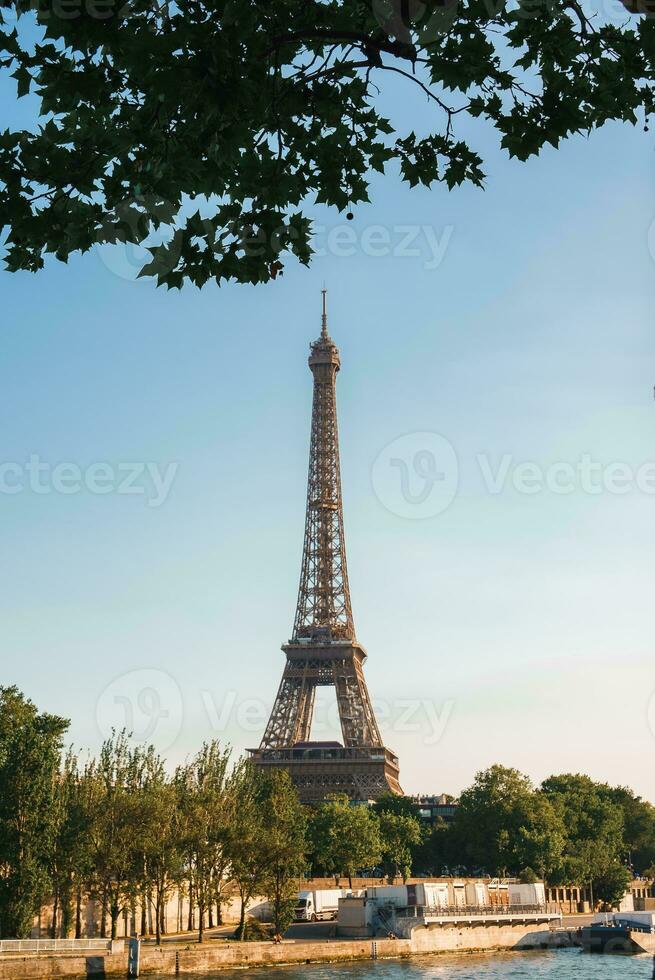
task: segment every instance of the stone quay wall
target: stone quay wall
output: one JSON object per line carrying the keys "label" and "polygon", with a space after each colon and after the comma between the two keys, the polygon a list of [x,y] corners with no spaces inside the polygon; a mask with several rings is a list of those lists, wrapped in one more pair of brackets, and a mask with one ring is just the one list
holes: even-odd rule
{"label": "stone quay wall", "polygon": [[[502,950],[524,950],[538,948],[554,948],[565,944],[540,923],[523,925],[515,924],[464,926],[432,926],[415,928],[410,939],[372,939],[274,943],[269,942],[243,943],[210,941],[200,947],[175,948],[171,944],[158,948],[144,946],[141,952],[141,975],[181,976],[215,972],[225,969],[307,963],[321,963],[357,960],[405,958],[415,955]],[[0,980],[51,980],[55,978],[122,977],[127,976],[127,953],[116,953],[111,955],[13,956],[0,956]]]}

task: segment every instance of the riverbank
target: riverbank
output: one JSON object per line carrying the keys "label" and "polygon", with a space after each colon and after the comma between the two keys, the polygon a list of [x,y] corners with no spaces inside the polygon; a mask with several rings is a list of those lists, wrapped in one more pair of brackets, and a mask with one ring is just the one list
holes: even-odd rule
{"label": "riverbank", "polygon": [[[141,975],[178,976],[216,973],[221,971],[254,967],[331,963],[364,960],[404,959],[419,955],[564,948],[574,944],[575,930],[547,930],[540,924],[503,924],[482,926],[418,927],[407,939],[332,939],[328,940],[240,943],[214,939],[202,945],[187,946],[141,947]],[[0,980],[49,980],[56,978],[127,976],[127,953],[122,951],[111,954],[15,956],[0,958]]]}

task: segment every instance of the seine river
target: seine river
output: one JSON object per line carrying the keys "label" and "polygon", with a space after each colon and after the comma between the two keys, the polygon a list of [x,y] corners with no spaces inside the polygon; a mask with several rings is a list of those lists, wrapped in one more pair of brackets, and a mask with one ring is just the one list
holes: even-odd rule
{"label": "seine river", "polygon": [[[650,956],[631,957],[588,955],[576,949],[550,953],[522,953],[425,957],[408,961],[379,961],[374,963],[357,962],[345,965],[311,965],[300,967],[282,967],[247,971],[252,980],[353,980],[638,980],[654,980],[655,966]],[[244,970],[222,972],[209,977],[205,975],[201,980],[244,980]]]}

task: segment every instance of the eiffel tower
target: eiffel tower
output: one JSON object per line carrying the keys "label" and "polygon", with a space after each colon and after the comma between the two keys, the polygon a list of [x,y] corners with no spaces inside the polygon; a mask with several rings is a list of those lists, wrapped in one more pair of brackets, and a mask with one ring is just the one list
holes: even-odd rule
{"label": "eiffel tower", "polygon": [[[357,801],[373,800],[388,792],[400,793],[398,758],[383,745],[362,670],[367,653],[356,639],[347,573],[341,486],[336,396],[336,375],[340,368],[340,353],[328,333],[325,288],[323,292],[322,335],[310,345],[309,366],[314,379],[306,518],[299,592],[292,637],[282,648],[287,658],[276,700],[259,748],[250,752],[254,763],[264,768],[287,768],[303,802],[319,802],[329,794],[342,793]],[[336,696],[344,744],[310,741],[316,691],[319,686],[333,686]]]}

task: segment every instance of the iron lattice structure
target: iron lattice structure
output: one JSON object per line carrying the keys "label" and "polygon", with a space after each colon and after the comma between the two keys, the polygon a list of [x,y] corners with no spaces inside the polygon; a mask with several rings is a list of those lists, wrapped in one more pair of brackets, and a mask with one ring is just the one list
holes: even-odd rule
{"label": "iron lattice structure", "polygon": [[[324,290],[321,336],[310,347],[309,365],[314,379],[306,519],[298,601],[291,640],[282,648],[286,655],[286,663],[276,700],[259,749],[252,752],[257,765],[289,768],[300,794],[307,802],[320,800],[330,793],[345,792],[354,799],[372,799],[387,791],[400,792],[397,758],[383,744],[362,671],[366,652],[356,640],[348,580],[343,517],[336,394],[336,376],[340,368],[340,353],[328,333]],[[331,686],[335,689],[344,746],[310,742],[316,690],[320,686]]]}

